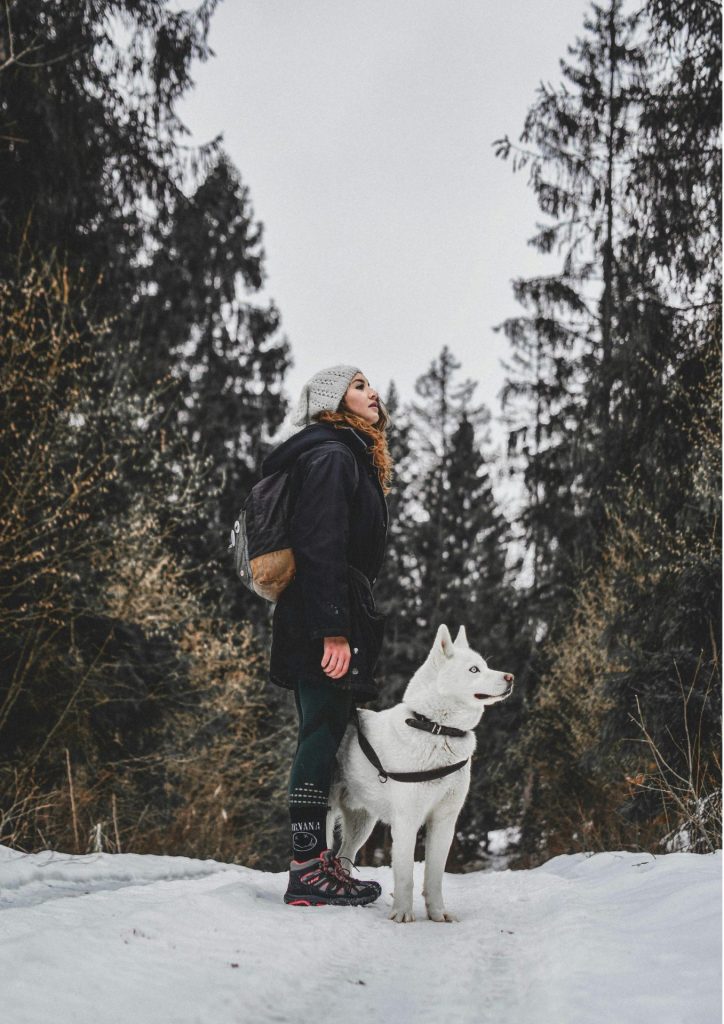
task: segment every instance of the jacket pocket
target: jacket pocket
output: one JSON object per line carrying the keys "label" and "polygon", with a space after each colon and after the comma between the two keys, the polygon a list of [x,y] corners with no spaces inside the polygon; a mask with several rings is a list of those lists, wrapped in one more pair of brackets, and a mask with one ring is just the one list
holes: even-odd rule
{"label": "jacket pocket", "polygon": [[366,682],[372,678],[383,643],[386,615],[376,609],[371,592],[355,593],[351,603],[352,633],[350,666],[347,677],[351,682]]}

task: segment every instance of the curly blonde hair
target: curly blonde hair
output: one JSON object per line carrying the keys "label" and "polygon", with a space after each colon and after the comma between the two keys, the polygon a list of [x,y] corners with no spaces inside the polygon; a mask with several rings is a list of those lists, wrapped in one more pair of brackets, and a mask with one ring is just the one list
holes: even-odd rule
{"label": "curly blonde hair", "polygon": [[313,418],[317,421],[331,423],[338,429],[346,427],[351,427],[367,436],[371,442],[368,449],[371,453],[374,466],[377,470],[381,486],[385,495],[390,492],[393,473],[393,463],[388,447],[386,433],[389,422],[389,416],[381,404],[379,417],[375,424],[370,423],[342,406],[336,411],[322,411]]}

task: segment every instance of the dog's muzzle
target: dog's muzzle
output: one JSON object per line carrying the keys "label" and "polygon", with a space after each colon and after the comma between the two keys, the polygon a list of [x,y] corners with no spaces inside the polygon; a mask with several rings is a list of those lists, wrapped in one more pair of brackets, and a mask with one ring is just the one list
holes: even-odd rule
{"label": "dog's muzzle", "polygon": [[511,683],[506,691],[500,694],[494,694],[476,693],[474,694],[475,698],[480,700],[485,699],[497,698],[501,699],[506,698],[512,693],[513,689],[513,683]]}

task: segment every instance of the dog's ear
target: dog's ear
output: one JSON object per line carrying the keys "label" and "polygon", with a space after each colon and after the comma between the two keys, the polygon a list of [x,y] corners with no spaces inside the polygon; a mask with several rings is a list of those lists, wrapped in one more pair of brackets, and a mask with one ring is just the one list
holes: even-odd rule
{"label": "dog's ear", "polygon": [[464,625],[461,625],[458,632],[454,642],[455,646],[460,647],[469,648],[469,643],[467,638],[466,631]]}
{"label": "dog's ear", "polygon": [[446,625],[442,623],[438,629],[432,651],[433,654],[437,657],[449,658],[453,656],[454,650],[454,646],[452,638]]}

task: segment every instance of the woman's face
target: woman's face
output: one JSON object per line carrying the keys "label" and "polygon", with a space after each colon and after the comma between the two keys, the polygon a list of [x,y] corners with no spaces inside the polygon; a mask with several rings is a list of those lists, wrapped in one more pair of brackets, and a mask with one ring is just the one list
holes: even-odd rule
{"label": "woman's face", "polygon": [[379,418],[379,400],[377,391],[372,387],[362,373],[358,373],[351,381],[344,396],[343,403],[348,410],[372,424],[376,423]]}

